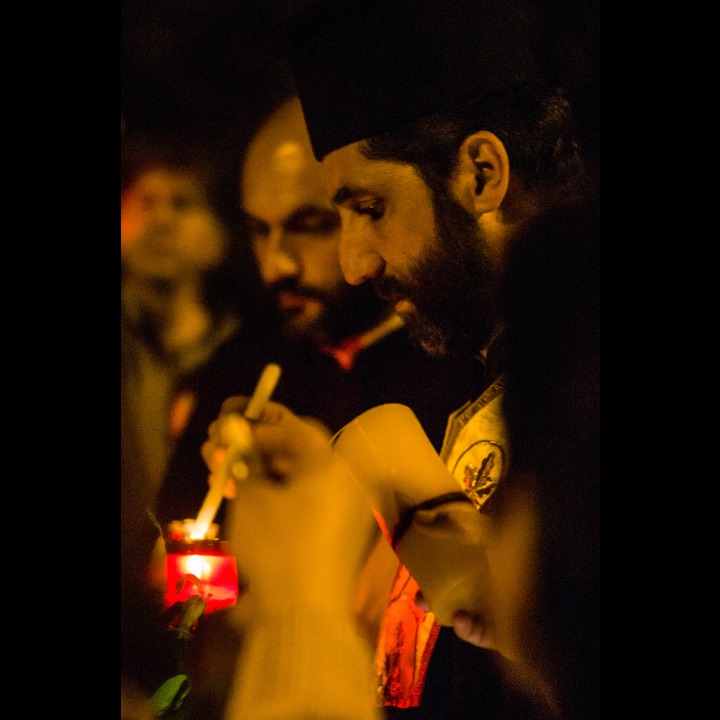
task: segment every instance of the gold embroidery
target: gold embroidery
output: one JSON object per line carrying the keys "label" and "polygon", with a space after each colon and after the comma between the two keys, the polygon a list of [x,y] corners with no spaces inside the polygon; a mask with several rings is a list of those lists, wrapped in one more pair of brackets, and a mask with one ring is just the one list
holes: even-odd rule
{"label": "gold embroidery", "polygon": [[495,464],[495,452],[493,451],[483,460],[479,468],[471,463],[469,463],[465,466],[463,480],[466,495],[471,499],[476,508],[480,508],[489,497],[495,489],[498,481],[489,475]]}

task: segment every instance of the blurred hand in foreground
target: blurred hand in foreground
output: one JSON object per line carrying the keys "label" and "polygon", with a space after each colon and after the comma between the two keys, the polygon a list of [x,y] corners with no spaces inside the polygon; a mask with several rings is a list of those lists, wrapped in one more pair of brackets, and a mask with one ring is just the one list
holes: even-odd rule
{"label": "blurred hand in foreground", "polygon": [[[300,418],[283,405],[269,401],[257,421],[248,422],[240,417],[248,398],[227,401],[218,420],[209,427],[209,438],[201,450],[211,473],[218,471],[226,459],[227,446],[250,430],[251,442],[245,445],[241,464],[227,457],[244,471],[228,484],[229,503],[225,532],[237,561],[239,576],[247,591],[230,610],[233,624],[244,629],[244,638],[225,715],[226,720],[251,717],[257,720],[304,720],[308,718],[335,717],[350,720],[380,720],[381,712],[375,707],[373,649],[360,632],[352,608],[360,570],[378,530],[367,498],[331,451],[329,431],[316,421]],[[228,415],[235,420],[226,425]]]}
{"label": "blurred hand in foreground", "polygon": [[[336,458],[329,445],[330,432],[317,420],[299,417],[280,403],[268,402],[258,421],[249,422],[252,435],[252,450],[243,457],[247,470],[244,478],[233,477],[226,487],[225,496],[231,498],[226,534],[237,559],[239,574],[248,587],[250,599],[267,613],[289,603],[310,604],[317,609],[347,609],[351,604],[358,573],[370,550],[378,529],[367,497]],[[202,446],[203,457],[211,473],[219,471],[232,440],[227,418],[234,413],[234,421],[247,405],[248,398],[232,397],[225,402],[218,418],[208,429],[208,439]]]}

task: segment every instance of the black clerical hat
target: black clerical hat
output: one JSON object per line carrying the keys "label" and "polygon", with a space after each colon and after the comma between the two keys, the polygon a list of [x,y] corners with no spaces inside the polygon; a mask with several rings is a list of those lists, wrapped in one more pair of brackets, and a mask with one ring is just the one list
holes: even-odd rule
{"label": "black clerical hat", "polygon": [[300,97],[315,155],[319,160],[333,150],[438,111],[451,109],[506,87],[538,79],[531,21],[508,0],[316,0],[285,19],[281,52],[288,63]]}

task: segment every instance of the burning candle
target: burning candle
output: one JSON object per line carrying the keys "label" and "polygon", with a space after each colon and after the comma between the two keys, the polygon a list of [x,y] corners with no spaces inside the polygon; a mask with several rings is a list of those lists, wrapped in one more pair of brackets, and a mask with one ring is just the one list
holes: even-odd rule
{"label": "burning candle", "polygon": [[238,577],[235,557],[229,553],[228,543],[217,539],[196,539],[182,538],[166,540],[166,566],[167,572],[165,602],[167,608],[178,602],[184,602],[192,595],[202,595],[206,602],[205,614],[236,604],[238,594]]}

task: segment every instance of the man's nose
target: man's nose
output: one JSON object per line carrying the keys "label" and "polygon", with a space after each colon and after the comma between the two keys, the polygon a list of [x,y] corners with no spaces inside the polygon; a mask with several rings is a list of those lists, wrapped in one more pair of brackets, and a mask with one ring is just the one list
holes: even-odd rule
{"label": "man's nose", "polygon": [[381,275],[385,264],[383,258],[374,250],[366,245],[361,234],[343,226],[340,238],[339,249],[339,259],[341,268],[346,281],[352,285],[358,285],[368,280]]}
{"label": "man's nose", "polygon": [[260,264],[263,277],[267,283],[272,283],[288,277],[297,277],[300,273],[300,265],[284,232],[280,230],[271,232],[266,245],[261,254]]}

